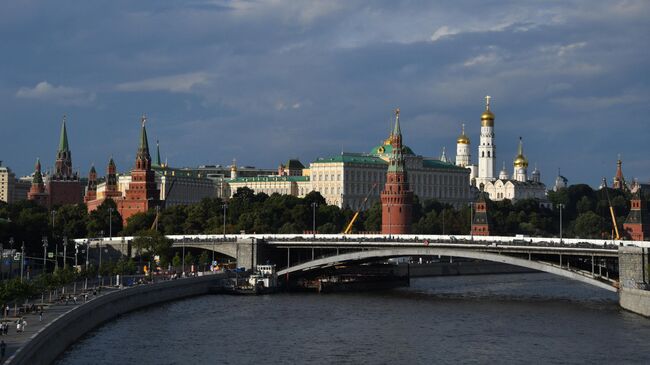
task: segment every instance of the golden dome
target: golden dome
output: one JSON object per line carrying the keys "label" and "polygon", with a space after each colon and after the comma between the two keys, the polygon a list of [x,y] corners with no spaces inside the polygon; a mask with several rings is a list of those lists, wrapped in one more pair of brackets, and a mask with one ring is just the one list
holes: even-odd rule
{"label": "golden dome", "polygon": [[519,139],[518,151],[518,155],[515,158],[513,162],[515,168],[528,167],[528,161],[525,156],[523,152],[523,142],[521,136]]}
{"label": "golden dome", "polygon": [[514,167],[518,168],[523,167],[528,167],[528,161],[525,156],[521,155],[518,155],[514,160],[513,165],[514,163]]}
{"label": "golden dome", "polygon": [[490,96],[486,96],[486,108],[482,115],[481,116],[481,125],[485,127],[486,126],[494,127],[494,121],[495,117],[493,113],[490,110],[490,101],[491,97]]}
{"label": "golden dome", "polygon": [[469,145],[470,144],[470,140],[468,136],[465,133],[465,126],[466,125],[462,124],[462,130],[461,134],[458,138],[457,140],[457,144],[465,144]]}

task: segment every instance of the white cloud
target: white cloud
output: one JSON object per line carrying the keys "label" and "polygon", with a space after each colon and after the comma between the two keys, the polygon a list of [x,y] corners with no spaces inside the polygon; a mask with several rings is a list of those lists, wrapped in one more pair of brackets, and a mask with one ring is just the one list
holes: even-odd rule
{"label": "white cloud", "polygon": [[195,86],[200,85],[207,84],[210,78],[209,74],[202,72],[197,72],[174,75],[157,77],[136,81],[117,84],[116,89],[120,91],[136,92],[139,91],[164,91],[182,93],[190,92]]}
{"label": "white cloud", "polygon": [[466,67],[470,67],[478,65],[492,63],[498,59],[498,56],[494,53],[489,53],[485,54],[482,54],[478,56],[468,59],[462,64]]}
{"label": "white cloud", "polygon": [[62,86],[55,86],[45,81],[40,82],[32,88],[28,87],[22,87],[16,92],[16,97],[26,99],[30,99],[46,101],[62,105],[82,106],[93,103],[96,97],[95,93],[85,91],[77,88]]}
{"label": "white cloud", "polygon": [[456,34],[459,32],[451,29],[446,25],[439,28],[431,35],[430,39],[433,43],[434,42],[444,37]]}

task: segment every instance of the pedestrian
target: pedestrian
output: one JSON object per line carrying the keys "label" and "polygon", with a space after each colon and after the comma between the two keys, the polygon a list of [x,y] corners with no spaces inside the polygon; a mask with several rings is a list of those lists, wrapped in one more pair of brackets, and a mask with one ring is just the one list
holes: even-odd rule
{"label": "pedestrian", "polygon": [[39,312],[39,322],[43,321],[42,320],[43,315],[43,311],[41,309]]}
{"label": "pedestrian", "polygon": [[16,331],[17,333],[21,332],[21,319],[17,319],[19,320],[16,320]]}
{"label": "pedestrian", "polygon": [[5,323],[4,330],[4,334],[7,335],[8,335],[9,323]]}
{"label": "pedestrian", "polygon": [[0,343],[0,359],[4,359],[6,351],[6,344],[3,339]]}
{"label": "pedestrian", "polygon": [[22,318],[22,323],[21,330],[23,333],[27,324],[27,321],[23,319]]}
{"label": "pedestrian", "polygon": [[73,296],[73,300],[74,304],[77,304],[77,296],[75,296],[77,295]]}

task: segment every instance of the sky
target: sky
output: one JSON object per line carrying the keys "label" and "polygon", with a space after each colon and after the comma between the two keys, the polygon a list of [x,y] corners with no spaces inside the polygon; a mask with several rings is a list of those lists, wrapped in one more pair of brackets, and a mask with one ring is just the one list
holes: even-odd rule
{"label": "sky", "polygon": [[317,158],[345,152],[367,152],[388,135],[394,108],[399,107],[404,140],[418,155],[439,157],[444,146],[453,160],[461,124],[465,122],[475,162],[485,95],[490,95],[496,124],[497,174],[504,161],[510,174],[520,135],[532,170],[536,164],[548,186],[553,184],[559,167],[570,182],[597,186],[605,175],[611,182],[620,153],[626,178],[650,182],[650,159],[646,147],[650,137],[650,21],[650,2],[644,0],[484,1],[449,0],[319,1],[97,1],[93,2],[9,0],[0,3],[0,119],[1,127],[0,160],[19,175],[29,175],[38,156],[46,169],[54,164],[62,117],[65,113],[74,168],[85,176],[93,162],[102,174],[111,155],[122,172],[133,168],[142,113],[146,113],[150,146],[160,139],[161,156],[173,167],[232,163],[272,168],[292,157],[306,164]]}

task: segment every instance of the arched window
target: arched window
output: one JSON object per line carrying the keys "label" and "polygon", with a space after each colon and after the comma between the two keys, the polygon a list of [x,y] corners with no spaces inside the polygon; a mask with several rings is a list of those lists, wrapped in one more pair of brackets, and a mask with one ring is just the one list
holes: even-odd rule
{"label": "arched window", "polygon": [[485,157],[485,153],[483,152],[481,152],[481,157]]}

